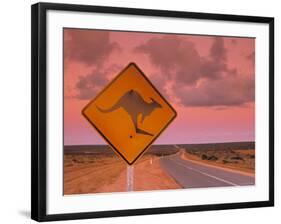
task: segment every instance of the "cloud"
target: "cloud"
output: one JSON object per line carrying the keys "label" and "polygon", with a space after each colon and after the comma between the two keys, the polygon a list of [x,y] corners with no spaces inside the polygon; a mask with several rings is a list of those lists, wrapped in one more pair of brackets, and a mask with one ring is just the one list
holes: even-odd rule
{"label": "cloud", "polygon": [[179,97],[182,105],[190,107],[206,107],[210,106],[214,107],[227,106],[241,106],[254,100],[254,93],[255,88],[253,79],[246,76],[245,75],[238,78],[237,76],[233,75],[221,79],[213,80],[210,81],[203,80],[196,86],[191,87],[180,85],[174,85],[173,90],[177,97]]}
{"label": "cloud", "polygon": [[253,50],[253,52],[247,55],[246,58],[248,60],[251,62],[254,67],[255,63],[255,53]]}
{"label": "cloud", "polygon": [[105,31],[100,31],[80,29],[65,29],[64,32],[65,39],[64,44],[64,50],[65,58],[78,61],[87,65],[98,65],[103,64],[104,60],[115,50],[120,49],[118,43],[110,41],[110,36],[109,32]]}
{"label": "cloud", "polygon": [[237,40],[235,39],[231,39],[231,43],[235,46],[237,45]]}
{"label": "cloud", "polygon": [[222,37],[216,37],[215,36],[214,41],[210,49],[210,55],[214,61],[218,61],[221,62],[226,60],[226,50],[224,46],[224,41]]}
{"label": "cloud", "polygon": [[165,78],[171,78],[172,76],[186,84],[195,84],[200,78],[216,79],[220,77],[222,72],[224,72],[226,68],[226,52],[222,38],[216,37],[212,46],[210,50],[210,58],[205,58],[201,57],[198,52],[194,43],[190,41],[183,40],[182,38],[173,36],[166,36],[159,38],[153,38],[143,44],[136,47],[134,52],[144,53],[150,58],[151,62],[161,70],[163,76],[168,76]]}
{"label": "cloud", "polygon": [[87,99],[91,99],[97,95],[109,82],[109,78],[112,74],[116,74],[119,70],[120,71],[121,67],[117,65],[113,65],[105,69],[101,67],[97,67],[93,69],[90,73],[84,76],[80,76],[78,81],[75,86],[78,93],[75,97],[76,98],[84,100]]}
{"label": "cloud", "polygon": [[[169,35],[158,38],[153,38],[135,48],[135,52],[146,54],[150,59],[152,64],[158,68],[161,74],[162,78],[161,82],[169,83],[170,89],[166,93],[173,97],[177,97],[178,102],[182,105],[192,107],[194,106],[199,107],[213,107],[236,106],[245,104],[254,100],[254,84],[253,75],[245,74],[239,74],[236,69],[229,69],[227,65],[227,56],[228,50],[226,49],[223,37],[214,37],[212,45],[210,47],[208,56],[203,57],[199,53],[194,42],[188,41],[178,36],[172,36]],[[165,83],[161,85],[167,86]]]}

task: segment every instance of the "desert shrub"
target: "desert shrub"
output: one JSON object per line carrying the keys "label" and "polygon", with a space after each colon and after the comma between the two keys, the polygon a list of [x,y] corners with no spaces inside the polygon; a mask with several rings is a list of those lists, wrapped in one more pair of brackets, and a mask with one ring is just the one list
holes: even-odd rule
{"label": "desert shrub", "polygon": [[75,158],[71,160],[75,163],[84,163],[84,161],[83,160],[79,160]]}
{"label": "desert shrub", "polygon": [[218,160],[218,157],[214,156],[213,154],[212,156],[208,157],[208,160],[214,161]]}
{"label": "desert shrub", "polygon": [[208,156],[206,154],[202,154],[201,157],[202,160],[204,160],[208,159]]}
{"label": "desert shrub", "polygon": [[196,152],[193,150],[189,150],[188,153],[194,155],[196,155]]}
{"label": "desert shrub", "polygon": [[233,160],[245,160],[241,157],[239,156],[235,156],[230,158]]}

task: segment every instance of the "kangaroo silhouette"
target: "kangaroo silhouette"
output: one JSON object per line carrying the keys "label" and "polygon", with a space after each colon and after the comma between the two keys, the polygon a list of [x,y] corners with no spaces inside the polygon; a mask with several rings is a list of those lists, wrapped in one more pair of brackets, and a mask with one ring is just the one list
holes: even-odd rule
{"label": "kangaroo silhouette", "polygon": [[[107,109],[103,109],[99,107],[96,105],[97,108],[100,112],[105,113],[112,112],[120,108],[122,108],[127,112],[131,119],[133,123],[135,128],[135,132],[138,134],[153,136],[154,135],[139,128],[138,127],[138,116],[141,115],[140,122],[142,123],[146,117],[150,115],[154,110],[158,108],[162,108],[162,106],[152,98],[150,98],[151,102],[146,102],[139,93],[134,90],[131,90],[127,92],[121,97],[119,99],[114,105]],[[130,138],[132,137],[131,135]]]}

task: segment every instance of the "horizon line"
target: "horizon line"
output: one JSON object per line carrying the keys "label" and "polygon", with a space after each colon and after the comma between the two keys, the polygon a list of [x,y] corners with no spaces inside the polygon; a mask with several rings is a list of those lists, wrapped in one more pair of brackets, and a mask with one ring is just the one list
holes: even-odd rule
{"label": "horizon line", "polygon": [[[246,141],[234,141],[218,142],[210,142],[194,143],[178,143],[174,144],[176,143],[159,144],[153,144],[150,146],[157,145],[191,145],[208,144],[216,144],[233,143],[255,143],[255,140],[250,140]],[[72,144],[68,145],[63,145],[66,146],[88,146],[92,145],[97,146],[109,146],[109,144]]]}

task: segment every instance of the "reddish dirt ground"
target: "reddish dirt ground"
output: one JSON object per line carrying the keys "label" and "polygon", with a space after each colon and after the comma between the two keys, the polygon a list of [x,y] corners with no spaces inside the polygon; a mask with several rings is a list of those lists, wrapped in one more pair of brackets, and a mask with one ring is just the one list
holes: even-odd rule
{"label": "reddish dirt ground", "polygon": [[[64,195],[75,194],[94,193],[117,192],[122,192],[127,191],[127,174],[126,165],[122,160],[117,157],[104,157],[98,158],[88,155],[65,155],[64,172]],[[181,188],[160,166],[159,157],[149,155],[141,158],[134,166],[134,191],[158,190],[171,189],[177,189]]]}

